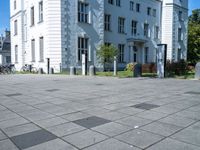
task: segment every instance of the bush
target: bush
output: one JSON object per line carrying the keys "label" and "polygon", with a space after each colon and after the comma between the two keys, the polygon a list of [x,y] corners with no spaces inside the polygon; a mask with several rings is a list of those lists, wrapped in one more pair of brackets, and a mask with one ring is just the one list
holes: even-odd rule
{"label": "bush", "polygon": [[185,60],[181,60],[178,62],[170,62],[168,59],[166,66],[166,70],[167,76],[171,76],[178,75],[178,76],[187,74],[188,73],[190,69],[189,70],[188,64]]}
{"label": "bush", "polygon": [[151,63],[149,64],[143,64],[142,67],[142,72],[145,73],[156,73],[157,71],[156,64],[155,63]]}
{"label": "bush", "polygon": [[134,71],[134,68],[137,63],[129,63],[128,65],[127,63],[125,70],[128,71]]}

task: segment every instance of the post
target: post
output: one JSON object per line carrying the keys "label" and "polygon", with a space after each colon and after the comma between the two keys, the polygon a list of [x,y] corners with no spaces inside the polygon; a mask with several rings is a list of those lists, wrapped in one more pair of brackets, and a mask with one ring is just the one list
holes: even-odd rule
{"label": "post", "polygon": [[82,54],[82,75],[85,75],[83,76],[87,75],[86,68],[86,55],[84,54]]}
{"label": "post", "polygon": [[117,57],[115,55],[114,60],[114,71],[113,75],[116,76],[117,74]]}
{"label": "post", "polygon": [[70,69],[70,76],[75,75],[76,75],[76,70],[74,66],[71,66]]}
{"label": "post", "polygon": [[167,53],[167,45],[165,44],[158,44],[157,47],[158,45],[157,56],[157,74],[159,78],[163,78],[166,77],[166,73],[165,71],[166,67],[166,63],[167,59],[166,61]]}
{"label": "post", "polygon": [[94,76],[95,74],[95,68],[92,64],[89,68],[89,74],[90,76]]}
{"label": "post", "polygon": [[196,64],[195,69],[195,78],[196,80],[200,80],[200,62]]}
{"label": "post", "polygon": [[47,58],[47,74],[51,73],[50,72],[50,58]]}

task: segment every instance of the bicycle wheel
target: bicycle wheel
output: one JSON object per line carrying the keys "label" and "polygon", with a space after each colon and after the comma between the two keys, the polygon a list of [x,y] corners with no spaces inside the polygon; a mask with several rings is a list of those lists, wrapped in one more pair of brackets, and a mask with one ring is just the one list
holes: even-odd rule
{"label": "bicycle wheel", "polygon": [[33,67],[32,66],[31,72],[33,73],[37,73],[38,72],[37,68]]}
{"label": "bicycle wheel", "polygon": [[20,72],[26,72],[27,71],[27,67],[23,66],[20,70]]}
{"label": "bicycle wheel", "polygon": [[15,74],[16,73],[16,69],[15,66],[11,66],[11,74]]}

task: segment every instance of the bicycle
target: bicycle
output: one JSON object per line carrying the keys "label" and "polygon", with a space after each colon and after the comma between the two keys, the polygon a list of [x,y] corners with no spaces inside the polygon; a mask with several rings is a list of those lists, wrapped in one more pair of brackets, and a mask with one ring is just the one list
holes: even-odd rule
{"label": "bicycle", "polygon": [[27,72],[32,73],[37,73],[38,71],[36,67],[32,67],[34,66],[32,65],[25,64],[20,70],[20,72],[22,72],[29,73]]}
{"label": "bicycle", "polygon": [[1,65],[0,68],[0,73],[3,74],[14,74],[16,71],[14,64],[9,64],[11,65]]}

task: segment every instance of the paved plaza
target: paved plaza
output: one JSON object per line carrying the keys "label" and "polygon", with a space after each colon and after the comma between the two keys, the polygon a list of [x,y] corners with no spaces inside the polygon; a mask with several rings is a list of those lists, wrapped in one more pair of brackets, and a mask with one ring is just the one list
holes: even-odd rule
{"label": "paved plaza", "polygon": [[73,77],[61,75],[6,75],[8,76],[0,75],[0,150],[200,150],[200,81],[167,79],[141,78],[136,79],[132,78],[123,79],[108,77],[109,78],[99,77]]}

